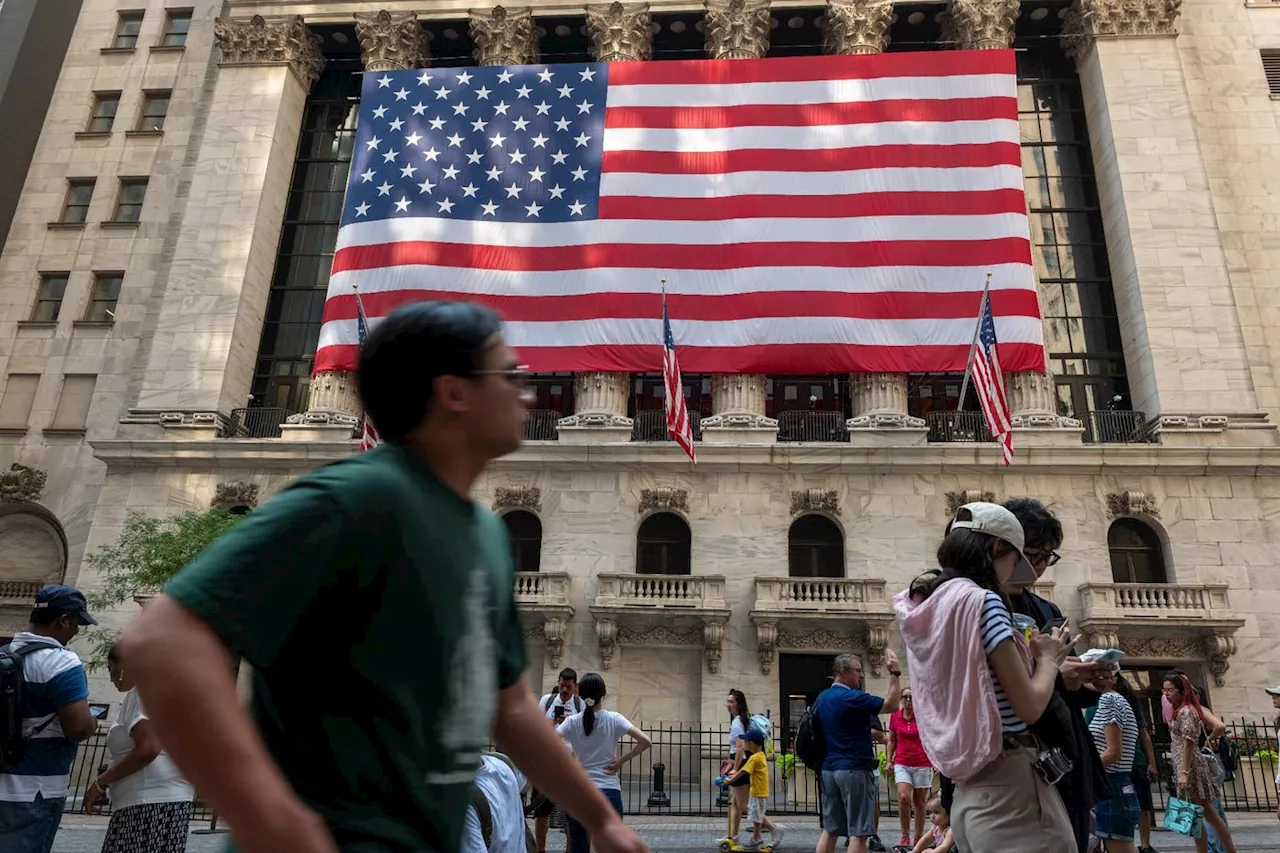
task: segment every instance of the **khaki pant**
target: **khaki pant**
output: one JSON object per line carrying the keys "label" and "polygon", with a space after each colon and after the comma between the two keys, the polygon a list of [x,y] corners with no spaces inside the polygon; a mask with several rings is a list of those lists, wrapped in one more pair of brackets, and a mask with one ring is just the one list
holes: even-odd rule
{"label": "khaki pant", "polygon": [[957,846],[964,851],[1035,851],[1039,853],[1077,853],[1072,827],[1060,796],[1033,767],[1034,751],[1023,748],[1005,752],[971,779],[956,783],[950,819]]}

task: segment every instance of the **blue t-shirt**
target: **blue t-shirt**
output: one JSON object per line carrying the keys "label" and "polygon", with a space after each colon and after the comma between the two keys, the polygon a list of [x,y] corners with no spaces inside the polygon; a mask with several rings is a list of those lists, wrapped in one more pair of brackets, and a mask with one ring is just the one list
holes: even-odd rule
{"label": "blue t-shirt", "polygon": [[871,736],[873,720],[882,710],[884,699],[837,683],[819,695],[816,704],[816,710],[827,747],[827,755],[822,766],[822,770],[875,770],[878,765]]}

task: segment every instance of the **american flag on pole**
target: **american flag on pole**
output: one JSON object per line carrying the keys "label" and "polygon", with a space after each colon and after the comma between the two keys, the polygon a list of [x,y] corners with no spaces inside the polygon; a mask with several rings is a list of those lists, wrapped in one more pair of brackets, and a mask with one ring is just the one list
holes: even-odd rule
{"label": "american flag on pole", "polygon": [[[360,451],[366,451],[378,446],[381,442],[377,431],[366,411],[364,417],[362,434],[360,444]],[[368,333],[368,324],[359,292],[356,289],[354,294],[357,312],[358,347],[363,349]]]}
{"label": "american flag on pole", "polygon": [[352,370],[360,334],[351,282],[358,277],[371,324],[406,301],[443,298],[481,301],[504,315],[507,339],[534,370],[644,371],[651,363],[652,343],[663,334],[653,280],[671,275],[670,308],[681,320],[681,355],[686,371],[731,373],[958,372],[965,368],[973,327],[974,282],[992,270],[991,306],[1007,370],[1043,369],[1043,344],[1023,190],[1013,51],[993,50],[786,58],[431,69],[365,74],[356,144],[315,363],[316,370]]}
{"label": "american flag on pole", "polygon": [[971,369],[974,385],[986,423],[993,438],[1000,444],[1005,466],[1010,465],[1013,455],[1011,414],[1006,395],[1001,365],[998,355],[997,337],[989,292],[984,292],[978,319],[977,345],[974,349]]}
{"label": "american flag on pole", "polygon": [[676,352],[675,342],[668,316],[664,281],[663,294],[663,372],[665,391],[664,406],[668,433],[685,451],[696,466],[696,454],[693,442],[692,430],[683,388],[679,363]]}

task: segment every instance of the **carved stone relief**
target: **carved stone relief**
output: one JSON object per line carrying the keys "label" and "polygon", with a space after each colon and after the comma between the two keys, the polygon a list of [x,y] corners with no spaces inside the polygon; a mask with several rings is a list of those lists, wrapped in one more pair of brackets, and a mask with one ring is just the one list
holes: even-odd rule
{"label": "carved stone relief", "polygon": [[684,489],[665,487],[659,487],[652,489],[642,489],[638,509],[641,514],[654,510],[675,510],[688,513],[688,492]]}
{"label": "carved stone relief", "polygon": [[648,3],[628,3],[614,2],[608,5],[590,5],[586,7],[587,24],[591,53],[594,59],[601,62],[644,61],[652,58],[652,21]]}
{"label": "carved stone relief", "polygon": [[827,512],[838,516],[840,512],[838,493],[834,490],[809,489],[801,491],[791,491],[790,513],[794,516],[806,512]]}
{"label": "carved stone relief", "polygon": [[1107,514],[1108,518],[1113,518],[1128,516],[1145,516],[1156,519],[1160,517],[1159,509],[1156,501],[1152,496],[1140,491],[1127,491],[1120,493],[1110,493],[1106,495]]}
{"label": "carved stone relief", "polygon": [[562,663],[564,647],[569,628],[566,619],[554,617],[545,620],[542,626],[542,636],[545,642],[548,657],[552,668],[558,669]]}
{"label": "carved stone relief", "polygon": [[824,30],[824,48],[827,53],[838,55],[863,54],[876,54],[884,52],[890,43],[889,29],[893,16],[893,0],[829,0],[826,15],[827,24]]}
{"label": "carved stone relief", "polygon": [[709,56],[716,59],[762,58],[768,48],[772,21],[769,0],[708,0],[705,4],[705,24],[706,46]]}
{"label": "carved stone relief", "polygon": [[596,619],[595,627],[601,658],[602,670],[609,671],[612,667],[618,643],[618,625],[616,621],[611,619]]}
{"label": "carved stone relief", "polygon": [[1111,37],[1176,36],[1178,31],[1177,22],[1183,0],[1074,0],[1066,15],[1063,29],[1066,40],[1066,53],[1078,60],[1097,37]]}
{"label": "carved stone relief", "polygon": [[355,13],[355,26],[365,70],[371,72],[413,69],[422,65],[426,55],[427,42],[423,28],[414,13],[393,13],[383,10],[373,14]]}
{"label": "carved stone relief", "polygon": [[951,0],[942,22],[942,39],[956,48],[966,50],[1007,49],[1012,46],[1015,25],[1020,9],[1020,0]]}
{"label": "carved stone relief", "polygon": [[515,65],[537,63],[539,56],[538,41],[531,11],[528,7],[510,10],[500,5],[488,10],[480,9],[470,9],[470,31],[475,45],[474,54],[478,65]]}
{"label": "carved stone relief", "polygon": [[22,465],[18,463],[12,463],[9,472],[0,473],[0,502],[15,502],[32,503],[39,500],[47,483],[47,473],[41,470]]}
{"label": "carved stone relief", "polygon": [[266,65],[287,63],[308,90],[318,78],[324,67],[324,62],[320,48],[320,37],[307,29],[300,16],[267,22],[261,15],[255,15],[247,21],[220,17],[215,20],[214,35],[221,52],[220,66]]}
{"label": "carved stone relief", "polygon": [[491,507],[494,511],[506,508],[520,508],[527,509],[537,512],[541,511],[541,493],[539,487],[527,486],[498,486],[495,491]]}
{"label": "carved stone relief", "polygon": [[777,649],[851,652],[858,643],[855,634],[827,629],[799,630],[780,628],[777,633]]}
{"label": "carved stone relief", "polygon": [[762,674],[767,675],[771,673],[778,646],[778,627],[776,621],[761,621],[756,623],[757,647],[759,661]]}
{"label": "carved stone relief", "polygon": [[232,481],[215,485],[215,495],[211,503],[212,507],[230,510],[242,507],[252,509],[258,505],[259,491],[259,485],[243,481]]}
{"label": "carved stone relief", "polygon": [[981,502],[995,502],[995,494],[990,491],[968,489],[945,493],[947,511],[948,517],[954,517],[960,508],[968,503]]}
{"label": "carved stone relief", "polygon": [[656,647],[661,646],[697,646],[703,644],[703,629],[699,627],[676,627],[665,625],[633,625],[623,624],[616,630],[616,643],[623,645]]}

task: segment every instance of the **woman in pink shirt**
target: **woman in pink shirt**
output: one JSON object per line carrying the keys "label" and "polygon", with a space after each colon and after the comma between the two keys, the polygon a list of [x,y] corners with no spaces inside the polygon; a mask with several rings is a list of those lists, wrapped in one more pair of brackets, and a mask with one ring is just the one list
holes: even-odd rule
{"label": "woman in pink shirt", "polygon": [[[893,767],[898,794],[899,816],[902,833],[900,845],[910,846],[920,839],[923,832],[926,805],[932,785],[933,768],[921,742],[910,688],[902,691],[902,709],[891,714],[886,752],[888,764]],[[915,827],[914,842],[908,834],[910,815],[914,805]]]}

